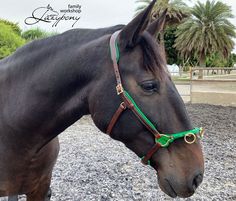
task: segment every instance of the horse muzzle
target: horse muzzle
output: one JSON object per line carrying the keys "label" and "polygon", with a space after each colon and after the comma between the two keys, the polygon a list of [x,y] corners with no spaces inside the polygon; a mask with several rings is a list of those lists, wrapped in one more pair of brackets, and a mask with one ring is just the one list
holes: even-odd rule
{"label": "horse muzzle", "polygon": [[177,197],[186,198],[190,197],[194,194],[196,190],[203,180],[203,173],[201,172],[197,172],[199,173],[195,174],[187,179],[186,178],[178,179],[171,177],[160,178],[158,175],[158,180],[161,190],[169,196],[173,198]]}

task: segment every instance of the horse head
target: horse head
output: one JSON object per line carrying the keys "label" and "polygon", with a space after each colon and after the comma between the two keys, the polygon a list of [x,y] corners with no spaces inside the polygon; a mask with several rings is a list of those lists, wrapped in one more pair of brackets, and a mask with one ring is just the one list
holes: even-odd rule
{"label": "horse head", "polygon": [[[194,130],[188,115],[184,104],[179,94],[166,69],[166,65],[165,56],[155,38],[162,29],[165,21],[166,11],[155,21],[150,24],[149,17],[155,1],[153,1],[148,7],[121,30],[112,36],[110,49],[105,56],[107,60],[103,65],[105,72],[96,84],[96,89],[91,91],[89,105],[91,114],[94,121],[98,128],[104,132],[109,132],[111,137],[122,142],[140,157],[146,157],[147,161],[157,172],[160,188],[171,197],[187,197],[191,196],[202,181],[204,169],[204,163],[202,151],[199,139],[195,134],[200,133],[201,129]],[[158,141],[160,137],[165,137],[170,140],[164,145]],[[187,137],[194,138],[192,142],[188,143]],[[116,70],[120,71],[114,73],[114,65]]]}

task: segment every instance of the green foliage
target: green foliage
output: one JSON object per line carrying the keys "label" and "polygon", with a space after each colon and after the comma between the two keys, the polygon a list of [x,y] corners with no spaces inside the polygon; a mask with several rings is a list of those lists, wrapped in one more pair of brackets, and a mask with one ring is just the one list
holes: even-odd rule
{"label": "green foliage", "polygon": [[206,58],[206,67],[225,67],[227,64],[227,60],[221,57],[218,53],[213,53],[215,54],[212,54]]}
{"label": "green foliage", "polygon": [[228,59],[227,58],[227,62],[226,67],[233,67],[236,63],[236,54],[232,53]]}
{"label": "green foliage", "polygon": [[164,39],[165,43],[165,47],[167,58],[167,63],[171,65],[173,64],[177,64],[179,65],[181,63],[181,59],[179,58],[178,53],[176,49],[176,48],[173,47],[176,37],[175,33],[177,29],[177,28],[173,26],[171,27],[167,27],[167,29],[165,31]]}
{"label": "green foliage", "polygon": [[236,54],[234,52],[233,54],[232,52],[231,57],[233,64],[236,64]]}
{"label": "green foliage", "polygon": [[222,57],[219,53],[215,53],[207,57],[206,62],[206,66],[209,67],[233,67],[236,62],[236,54],[232,54],[227,58]]}
{"label": "green foliage", "polygon": [[[165,31],[164,42],[165,40],[165,48],[167,59],[167,63],[170,64],[176,64],[180,66],[192,66],[196,65],[197,61],[194,57],[190,57],[186,59],[180,57],[179,53],[178,52],[174,46],[176,38],[176,34],[177,27],[175,26],[168,26]],[[183,70],[189,70],[187,69],[183,68],[185,69]]]}
{"label": "green foliage", "polygon": [[47,37],[58,34],[55,32],[48,32],[41,30],[43,29],[37,28],[33,28],[35,29],[30,29],[22,33],[22,38],[23,38],[28,41],[30,41],[43,38]]}
{"label": "green foliage", "polygon": [[20,29],[19,28],[18,29],[16,24],[8,23],[7,23],[4,21],[0,21],[0,59],[2,59],[7,56],[11,54],[19,47],[25,44],[25,40],[21,38],[21,37],[19,34]]}
{"label": "green foliage", "polygon": [[2,59],[7,56],[11,54],[19,47],[23,45],[27,42],[37,39],[39,39],[51,36],[57,34],[56,32],[46,32],[38,28],[28,30],[22,33],[22,32],[18,24],[14,23],[11,22],[6,20],[0,19],[0,59]]}
{"label": "green foliage", "polygon": [[228,57],[234,46],[233,37],[234,39],[236,35],[235,30],[235,26],[228,19],[233,17],[231,8],[227,5],[221,2],[211,1],[207,0],[206,4],[199,2],[193,7],[191,13],[192,15],[182,24],[178,26],[178,29],[176,33],[177,37],[175,41],[175,46],[177,50],[181,53],[181,56],[187,58],[193,55],[200,60],[200,64],[204,65],[207,56],[217,53],[223,57]]}
{"label": "green foliage", "polygon": [[2,23],[6,25],[10,26],[11,30],[13,30],[16,34],[20,36],[22,31],[19,26],[18,23],[14,23],[4,19],[0,19],[0,23]]}

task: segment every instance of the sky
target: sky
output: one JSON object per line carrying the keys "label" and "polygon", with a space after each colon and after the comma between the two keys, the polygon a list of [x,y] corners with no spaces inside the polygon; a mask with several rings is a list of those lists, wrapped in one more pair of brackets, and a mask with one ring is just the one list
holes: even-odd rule
{"label": "sky", "polygon": [[[25,30],[35,27],[39,27],[47,31],[65,32],[64,31],[74,28],[94,28],[105,27],[114,25],[119,24],[126,24],[133,18],[137,5],[136,0],[68,0],[4,0],[0,0],[0,18],[6,19],[15,22],[19,23],[20,27]],[[25,25],[25,19],[32,16],[32,12],[37,9],[34,13],[35,16],[39,18],[47,11],[47,6],[50,4],[51,9],[44,16],[53,14],[55,11],[59,12],[59,16],[64,15],[59,10],[66,10],[70,7],[71,14],[65,13],[65,14],[74,18],[78,18],[80,19],[60,20],[55,28],[55,21],[51,20],[51,23],[47,22],[39,22],[34,25]],[[223,2],[231,6],[234,14],[236,15],[236,5],[236,1],[230,0],[224,0]],[[27,23],[32,23],[37,20],[30,18],[32,19],[28,19]],[[236,25],[236,16],[232,20],[232,24]],[[190,6],[192,5],[197,1],[191,0]],[[207,0],[199,0],[204,2]],[[236,53],[236,45],[234,51]],[[81,8],[77,7],[81,5]],[[74,24],[74,27],[71,25]]]}

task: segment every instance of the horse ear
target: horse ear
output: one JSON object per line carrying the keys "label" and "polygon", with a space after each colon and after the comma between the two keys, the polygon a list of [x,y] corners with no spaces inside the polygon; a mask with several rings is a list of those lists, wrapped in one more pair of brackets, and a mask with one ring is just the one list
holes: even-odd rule
{"label": "horse ear", "polygon": [[167,11],[169,9],[165,9],[159,18],[153,22],[148,26],[147,31],[148,32],[152,35],[154,36],[161,31],[164,27],[166,17]]}
{"label": "horse ear", "polygon": [[149,22],[151,11],[153,7],[156,2],[156,0],[153,0],[147,8],[138,15],[128,24],[123,28],[120,34],[120,44],[121,48],[131,48],[135,46],[138,38],[140,34],[141,33],[145,30]]}

